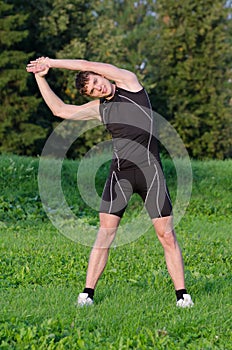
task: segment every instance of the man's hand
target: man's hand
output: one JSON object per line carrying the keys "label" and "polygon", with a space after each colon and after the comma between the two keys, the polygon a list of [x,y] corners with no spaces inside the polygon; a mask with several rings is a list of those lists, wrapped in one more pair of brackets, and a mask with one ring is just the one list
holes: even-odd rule
{"label": "man's hand", "polygon": [[38,75],[39,76],[43,77],[44,76],[48,73],[50,67],[49,58],[47,57],[41,57],[33,61],[30,61],[26,68],[27,72],[31,72]]}

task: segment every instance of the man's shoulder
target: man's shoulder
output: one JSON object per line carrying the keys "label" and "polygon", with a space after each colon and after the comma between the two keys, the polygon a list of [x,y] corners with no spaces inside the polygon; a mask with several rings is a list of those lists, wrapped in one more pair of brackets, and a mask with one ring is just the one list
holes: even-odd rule
{"label": "man's shoulder", "polygon": [[143,89],[143,87],[139,81],[137,81],[133,83],[116,83],[116,88],[118,89],[122,89],[122,90],[134,93],[138,92]]}
{"label": "man's shoulder", "polygon": [[116,90],[117,96],[121,97],[122,98],[135,100],[142,98],[144,96],[146,98],[147,98],[147,94],[145,88],[141,86],[140,89],[139,89],[135,91],[129,90],[130,89],[118,88]]}

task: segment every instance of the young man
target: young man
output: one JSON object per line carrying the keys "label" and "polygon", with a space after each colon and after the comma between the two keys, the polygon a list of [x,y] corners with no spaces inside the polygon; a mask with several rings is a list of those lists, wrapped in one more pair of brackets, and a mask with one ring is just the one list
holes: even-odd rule
{"label": "young man", "polygon": [[[177,307],[189,307],[194,306],[190,296],[186,291],[184,279],[184,270],[181,251],[178,244],[173,227],[172,212],[172,206],[166,185],[158,152],[157,141],[154,135],[153,114],[148,95],[134,73],[106,63],[92,62],[85,60],[61,60],[42,57],[27,64],[27,71],[34,73],[39,88],[43,98],[54,115],[65,119],[86,120],[97,118],[103,122],[112,135],[114,153],[109,176],[104,189],[100,209],[100,225],[96,240],[92,249],[89,260],[85,290],[78,295],[78,305],[89,305],[93,303],[94,290],[107,262],[109,249],[115,237],[117,229],[131,195],[136,192],[142,197],[145,206],[151,219],[159,240],[163,246],[167,267],[176,291]],[[80,106],[65,104],[51,89],[45,78],[50,68],[59,68],[80,71],[76,79],[76,85],[80,92],[94,98],[94,100]]]}

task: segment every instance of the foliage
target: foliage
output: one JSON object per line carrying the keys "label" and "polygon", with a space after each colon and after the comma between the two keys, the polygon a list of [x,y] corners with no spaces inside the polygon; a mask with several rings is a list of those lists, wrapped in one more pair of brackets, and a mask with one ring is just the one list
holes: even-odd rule
{"label": "foliage", "polygon": [[[0,0],[1,18],[0,22],[1,38],[1,106],[0,151],[29,155],[40,154],[45,141],[60,121],[52,115],[42,100],[33,77],[25,72],[25,66],[29,59],[43,55],[58,58],[81,58],[112,63],[135,72],[150,94],[153,108],[168,119],[177,130],[190,154],[193,158],[217,158],[222,159],[231,157],[232,133],[231,112],[231,1],[212,0],[202,1],[194,1],[188,0],[181,3],[173,0],[126,1],[112,0],[85,1],[81,0],[42,0],[38,2],[15,0]],[[48,80],[52,88],[65,102],[79,104],[89,100],[79,95],[74,86],[74,72],[54,70],[49,73]],[[89,131],[74,143],[67,154],[68,158],[75,158],[86,153],[91,147],[102,139],[103,128]]]}
{"label": "foliage", "polygon": [[14,152],[18,154],[32,154],[37,152],[37,144],[40,139],[45,137],[44,129],[38,125],[34,114],[38,105],[37,100],[32,96],[28,96],[27,83],[27,78],[25,74],[25,63],[29,54],[23,50],[23,43],[28,36],[28,29],[26,29],[26,22],[29,15],[21,12],[15,13],[13,6],[0,0],[0,30],[1,34],[0,39],[0,44],[2,49],[0,55],[0,87],[1,91],[0,100],[0,151],[6,150],[10,152]]}
{"label": "foliage", "polygon": [[232,148],[232,126],[231,115],[232,111],[231,98],[231,62],[232,52],[230,39],[231,31],[230,1],[192,1],[188,0],[180,3],[173,0],[165,1],[159,0],[157,4],[158,22],[157,30],[155,34],[156,40],[153,50],[154,60],[157,64],[156,77],[157,85],[155,93],[158,106],[164,104],[166,111],[161,107],[160,111],[166,115],[174,126],[183,140],[186,147],[193,157],[204,158],[223,158],[231,155]]}

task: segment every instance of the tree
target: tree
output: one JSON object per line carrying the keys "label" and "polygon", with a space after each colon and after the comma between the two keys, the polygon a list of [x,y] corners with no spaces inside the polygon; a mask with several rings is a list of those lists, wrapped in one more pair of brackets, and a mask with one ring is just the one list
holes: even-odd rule
{"label": "tree", "polygon": [[27,92],[27,77],[25,73],[25,64],[28,59],[28,54],[21,49],[21,44],[28,35],[28,30],[25,29],[25,25],[28,15],[14,11],[13,5],[7,4],[1,0],[0,3],[0,43],[1,47],[0,60],[0,65],[1,69],[0,76],[0,86],[1,92],[0,99],[1,103],[0,108],[0,152],[13,152],[19,154],[31,154],[36,148],[36,143],[46,135],[43,128],[36,124],[36,120],[33,120],[32,114],[36,109],[38,105],[37,101],[33,96],[29,96]]}
{"label": "tree", "polygon": [[[0,0],[0,26],[1,36],[0,71],[1,101],[0,151],[4,152],[8,151],[21,154],[35,155],[41,152],[44,143],[48,136],[60,121],[53,116],[42,100],[33,76],[25,73],[25,66],[29,59],[44,55],[57,58],[85,58],[90,60],[105,61],[134,71],[151,96],[153,108],[165,117],[174,125],[184,142],[191,156],[198,158],[224,158],[232,155],[231,147],[232,141],[231,110],[232,106],[231,93],[232,80],[231,75],[231,0],[187,0],[182,2],[174,0],[98,0],[94,1],[74,0],[42,0],[38,2],[15,0]],[[58,70],[51,70],[47,78],[54,91],[66,102],[80,104],[89,100],[79,95],[74,86],[75,72]],[[68,152],[68,157],[76,157],[85,153],[94,143],[98,143],[102,138],[103,128],[88,131]]]}
{"label": "tree", "polygon": [[[40,16],[39,25],[40,28],[39,33],[38,40],[46,43],[43,54],[44,55],[56,58],[63,58],[78,59],[83,58],[88,59],[87,49],[88,41],[88,33],[94,25],[95,16],[92,7],[91,2],[87,2],[83,0],[46,0],[43,7],[42,16]],[[72,103],[81,104],[89,100],[79,94],[75,87],[75,72],[66,70],[51,70],[47,78],[54,91],[67,103]],[[74,158],[85,154],[87,150],[102,139],[103,128],[97,128],[83,134],[77,140],[68,150],[67,156]],[[72,128],[64,130],[64,135],[59,135],[59,142],[57,142],[57,149],[54,144],[54,152],[59,155],[59,148],[66,145],[66,140],[70,137],[69,133],[73,132]],[[57,118],[51,117],[53,130],[60,122]],[[49,118],[50,113],[47,109],[46,112]]]}
{"label": "tree", "polygon": [[[49,49],[52,56],[58,58],[83,58],[91,60],[108,62],[135,71],[142,79],[143,75],[140,67],[143,62],[144,53],[146,49],[144,43],[146,38],[147,32],[144,27],[147,19],[146,14],[148,15],[148,4],[142,1],[136,5],[133,0],[127,1],[112,1],[110,0],[90,2],[74,0],[73,1],[47,0],[44,7],[43,14],[39,21],[40,31],[39,40],[43,40],[47,39],[52,45]],[[74,78],[75,72],[63,71],[49,74],[48,79],[61,98],[67,102],[80,104],[89,100],[79,95],[74,86]],[[104,131],[104,127],[99,127],[95,129],[87,132],[81,137],[77,141],[69,151],[68,156],[73,157],[84,154],[91,147],[102,140]],[[138,46],[141,47],[138,59]],[[54,128],[58,122],[53,122]],[[56,47],[56,51],[51,52]],[[66,132],[64,137],[68,137]]]}
{"label": "tree", "polygon": [[156,7],[158,30],[154,31],[154,39],[155,45],[153,50],[154,66],[159,68],[152,72],[155,76],[157,83],[156,89],[153,91],[158,111],[168,117],[179,133],[185,144],[191,156],[201,158],[223,158],[231,156],[232,134],[231,116],[232,108],[230,101],[232,89],[231,82],[231,44],[229,39],[231,34],[231,18],[228,7],[232,1],[210,0],[201,0],[195,1],[187,0],[183,2],[172,0],[157,0]]}
{"label": "tree", "polygon": [[[46,106],[39,92],[33,76],[26,73],[25,68],[28,61],[42,55],[57,58],[82,58],[85,54],[85,41],[91,22],[91,15],[88,2],[81,0],[42,0],[38,2],[23,2],[20,0],[6,0],[2,3],[2,18],[7,45],[2,45],[3,55],[7,56],[14,55],[19,58],[18,47],[20,46],[21,59],[19,63],[14,59],[13,63],[19,70],[21,75],[17,84],[12,85],[12,89],[5,90],[7,98],[10,103],[11,108],[6,109],[6,102],[2,107],[6,114],[1,118],[7,120],[6,115],[8,115],[8,122],[11,134],[9,135],[10,145],[5,136],[1,150],[5,152],[8,151],[21,154],[36,155],[41,153],[44,144],[49,135],[61,121],[52,115],[51,111]],[[67,103],[75,103],[73,99],[78,99],[77,103],[83,103],[84,99],[78,95],[74,86],[74,79],[75,73],[66,71],[56,70],[51,70],[47,78],[54,91]],[[21,111],[22,93],[24,101],[28,99],[28,106],[27,113],[24,113],[17,125],[15,115],[18,115],[18,109]],[[69,152],[69,156],[74,156],[82,154],[87,148],[83,148],[84,141],[83,139],[77,150],[74,146]],[[25,89],[19,94],[19,84],[24,84]],[[20,38],[15,35],[12,31],[14,27],[20,34]],[[20,15],[21,21],[21,25],[17,27],[17,19]],[[62,146],[62,136],[57,147]],[[14,124],[9,122],[9,118],[14,119]],[[25,133],[29,134],[30,145]],[[6,72],[6,76],[10,77],[9,72]],[[22,128],[24,125],[24,134],[22,134]],[[16,131],[17,137],[12,136]],[[13,75],[12,67],[10,67],[10,71]],[[9,88],[7,80],[5,85]],[[8,129],[4,133],[9,134]],[[9,10],[11,17],[8,17]],[[11,30],[12,35],[8,34]],[[34,140],[35,135],[38,139]]]}

